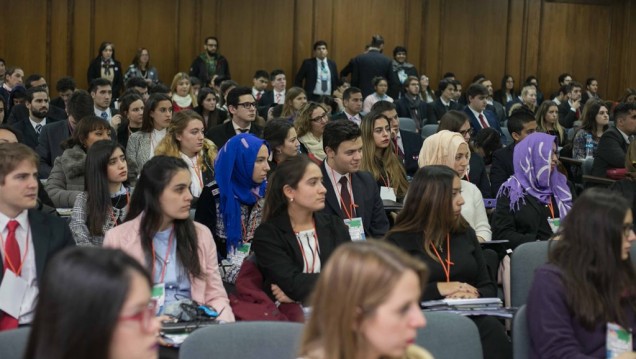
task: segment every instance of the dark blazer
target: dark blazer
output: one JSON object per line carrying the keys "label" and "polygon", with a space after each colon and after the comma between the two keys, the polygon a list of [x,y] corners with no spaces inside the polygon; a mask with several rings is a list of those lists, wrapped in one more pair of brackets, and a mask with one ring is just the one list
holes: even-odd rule
{"label": "dark blazer", "polygon": [[[209,75],[206,63],[203,60],[200,55],[194,59],[192,64],[189,70],[189,75],[194,76],[200,79],[205,86],[209,86],[212,77]],[[231,79],[228,61],[223,55],[217,54],[217,61],[215,75],[221,78],[227,79]]]}
{"label": "dark blazer", "polygon": [[72,135],[72,131],[68,121],[57,121],[44,126],[40,134],[36,151],[40,157],[39,172],[39,178],[48,178],[56,158],[63,154],[64,151],[60,145]]}
{"label": "dark blazer", "polygon": [[65,105],[64,101],[61,97],[57,97],[50,100],[50,105],[58,108],[65,111]]}
{"label": "dark blazer", "polygon": [[[317,64],[317,60],[314,56],[313,58],[305,59],[302,64],[294,80],[294,86],[301,87],[305,89],[307,95],[309,96],[313,94],[318,79]],[[338,76],[337,67],[334,61],[330,59],[327,59],[327,63],[330,73],[330,79],[332,92],[337,88],[338,80]],[[302,85],[304,80],[304,86]]]}
{"label": "dark blazer", "polygon": [[[231,121],[226,122],[226,123],[212,127],[206,132],[205,137],[213,141],[216,146],[220,149],[230,138],[236,135],[236,134]],[[262,137],[263,128],[259,126],[252,122],[250,128],[249,133],[256,135],[258,137]]]}
{"label": "dark blazer", "polygon": [[441,118],[445,114],[449,110],[460,110],[462,109],[461,105],[454,101],[450,101],[449,108],[448,110],[446,108],[438,96],[432,103],[428,104],[427,109],[427,124],[438,124]]}
{"label": "dark blazer", "polygon": [[510,200],[508,196],[502,196],[498,197],[496,207],[491,222],[492,222],[493,240],[509,240],[508,247],[513,249],[521,244],[538,240],[547,240],[551,237],[553,233],[547,219],[551,216],[549,209],[535,198],[530,195],[526,195],[523,200],[519,201],[520,208],[514,212],[510,212]]}
{"label": "dark blazer", "polygon": [[[42,213],[42,212],[31,208],[28,212],[28,218],[30,226],[30,235],[33,245],[35,256],[37,278],[41,279],[45,268],[48,261],[52,256],[66,247],[75,246],[75,243],[66,220],[56,216]],[[3,262],[0,260],[0,283],[4,274]]]}
{"label": "dark blazer", "polygon": [[[380,191],[375,180],[369,172],[359,171],[351,174],[351,185],[356,206],[356,217],[361,217],[365,233],[365,236],[377,238],[385,235],[389,228],[389,224],[380,194]],[[323,213],[336,215],[343,219],[347,218],[341,209],[339,201],[331,182],[330,178],[323,161],[321,168],[324,180],[324,185],[327,190],[325,207],[322,211]]]}
{"label": "dark blazer", "polygon": [[592,176],[606,177],[606,171],[611,168],[625,168],[625,156],[629,145],[616,127],[611,126],[600,138],[593,164],[592,171]]}
{"label": "dark blazer", "polygon": [[[23,134],[24,144],[30,147],[34,150],[36,150],[39,144],[39,137],[29,120],[29,116],[11,125]],[[54,123],[61,120],[56,119],[51,117],[46,117],[47,125]]]}
{"label": "dark blazer", "polygon": [[425,101],[421,100],[418,106],[418,110],[419,118],[413,118],[410,109],[408,101],[405,96],[404,96],[395,102],[396,110],[399,117],[404,117],[411,118],[415,121],[417,126],[419,123],[420,129],[423,125],[428,123],[427,119],[428,113],[428,107]]}
{"label": "dark blazer", "polygon": [[494,113],[495,114],[500,125],[507,119],[507,115],[505,110],[503,106],[498,102],[493,100],[493,104],[488,104],[486,108],[488,110]]}
{"label": "dark blazer", "polygon": [[[256,230],[252,242],[252,249],[256,256],[256,262],[264,278],[264,290],[271,294],[271,283],[279,286],[287,296],[296,301],[306,301],[320,273],[303,273],[303,255],[294,231],[287,213],[286,212],[261,224]],[[326,265],[327,261],[337,246],[351,240],[346,225],[339,217],[322,213],[314,213],[315,228],[319,245],[319,255],[322,269]]]}
{"label": "dark blazer", "polygon": [[[391,78],[387,79],[389,85],[387,93],[390,97],[396,100],[404,93],[404,87],[400,80],[398,75],[399,71],[395,71],[393,59],[392,64]],[[407,76],[413,76],[419,79],[418,72],[416,68],[411,64],[405,63],[407,66],[402,67],[402,68]],[[397,64],[397,62],[394,63]]]}
{"label": "dark blazer", "polygon": [[490,198],[491,190],[491,185],[490,181],[486,172],[486,166],[483,159],[479,154],[472,152],[469,160],[470,172],[468,175],[468,180],[479,188],[483,198]]}
{"label": "dark blazer", "polygon": [[[114,77],[112,83],[112,91],[113,101],[119,97],[120,93],[124,86],[123,75],[123,70],[120,62],[114,59],[114,65],[112,69],[114,72]],[[98,78],[102,78],[101,71],[101,57],[99,56],[90,63],[87,72],[87,81],[90,87],[91,81]]]}
{"label": "dark blazer", "polygon": [[[505,138],[500,127],[495,114],[488,110],[484,110],[483,113],[485,117],[488,122],[490,127],[498,131],[502,137],[502,143],[506,144],[505,143]],[[464,112],[467,114],[473,129],[473,136],[476,136],[481,129],[482,128],[478,120],[468,106],[464,107]]]}
{"label": "dark blazer", "polygon": [[[568,101],[563,101],[559,106],[558,104],[559,123],[564,127],[569,129],[573,127],[575,121],[579,120],[579,117],[577,117],[576,111],[571,111],[571,106]],[[582,111],[582,105],[579,108],[579,116]]]}
{"label": "dark blazer", "polygon": [[421,149],[423,142],[422,137],[418,134],[413,132],[400,130],[400,133],[404,149],[404,159],[403,163],[407,176],[413,177],[415,173],[419,168],[418,161],[419,157],[419,153]]}
{"label": "dark blazer", "polygon": [[509,145],[509,146],[496,150],[493,154],[490,172],[491,192],[492,193],[491,198],[496,198],[498,190],[505,181],[507,181],[510,176],[514,174],[513,160],[514,144]]}
{"label": "dark blazer", "polygon": [[374,92],[372,81],[373,78],[377,76],[381,76],[390,81],[392,70],[392,60],[375,49],[373,49],[357,56],[351,60],[351,85],[360,89],[361,89],[364,98]]}
{"label": "dark blazer", "polygon": [[267,115],[269,108],[274,106],[274,97],[273,90],[265,90],[261,96],[261,97],[257,102],[257,109],[259,116],[263,117],[263,118],[267,119]]}
{"label": "dark blazer", "polygon": [[[11,112],[6,122],[11,125],[21,121],[29,118],[29,111],[25,104],[20,104],[12,107]],[[56,120],[60,120],[67,119],[68,117],[65,111],[55,106],[49,106],[49,110],[47,115],[47,119],[51,118]]]}

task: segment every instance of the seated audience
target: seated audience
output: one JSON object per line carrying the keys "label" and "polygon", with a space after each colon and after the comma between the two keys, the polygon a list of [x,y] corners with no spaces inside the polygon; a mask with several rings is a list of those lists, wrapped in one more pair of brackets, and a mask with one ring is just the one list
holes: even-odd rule
{"label": "seated audience", "polygon": [[317,162],[323,161],[326,156],[323,146],[323,137],[324,129],[329,120],[329,113],[322,105],[316,102],[308,102],[302,109],[294,121],[294,126],[297,132],[300,145],[300,151],[308,155],[313,160]]}
{"label": "seated audience", "polygon": [[22,116],[16,116],[18,111],[14,108],[11,114],[15,121],[8,120],[10,124],[23,134],[25,144],[35,150],[38,145],[40,135],[45,125],[57,122],[64,122],[66,115],[62,118],[54,118],[49,115],[49,96],[46,90],[42,87],[33,87],[27,90],[25,105],[28,111]]}
{"label": "seated audience", "polygon": [[[305,92],[306,91],[299,87],[293,87],[286,92],[285,97],[285,101],[282,107],[282,110],[280,114],[275,114],[275,108],[272,112],[273,118],[281,117],[287,119],[292,123],[293,123],[299,112],[305,105],[307,102],[307,97]],[[272,120],[269,117],[268,120]]]}
{"label": "seated audience", "polygon": [[159,315],[166,306],[182,299],[190,299],[212,307],[220,313],[219,320],[234,321],[234,316],[218,270],[215,243],[209,230],[204,226],[189,219],[190,205],[193,197],[189,191],[191,176],[187,165],[182,159],[164,156],[155,156],[144,167],[132,197],[128,214],[124,223],[108,231],[104,240],[104,247],[120,248],[138,261],[146,268],[151,268],[153,288],[160,294],[152,298],[159,300]]}
{"label": "seated audience", "polygon": [[514,173],[500,188],[497,195],[497,203],[492,220],[493,236],[497,239],[508,240],[508,247],[512,249],[524,243],[539,240],[547,240],[558,230],[560,221],[564,219],[572,206],[573,197],[565,176],[557,170],[556,137],[542,133],[532,133],[515,145],[513,161]]}
{"label": "seated audience", "polygon": [[[460,179],[456,171],[446,166],[433,165],[421,168],[414,177],[403,210],[399,212],[394,226],[387,235],[386,239],[427,265],[431,274],[420,295],[423,300],[436,300],[448,298],[476,298],[497,296],[497,286],[490,278],[481,248],[474,231],[461,214],[464,203]],[[493,316],[470,316],[479,329],[484,358],[511,358],[511,344],[505,332],[504,326]]]}
{"label": "seated audience", "polygon": [[130,136],[134,133],[139,131],[143,125],[144,106],[144,102],[141,96],[132,92],[123,96],[120,100],[120,105],[119,107],[120,113],[123,119],[122,123],[117,130],[117,141],[126,149]]}
{"label": "seated audience", "polygon": [[391,141],[391,129],[389,119],[380,112],[372,111],[367,114],[363,119],[360,127],[363,146],[363,151],[360,168],[361,170],[369,172],[376,181],[380,191],[380,196],[384,200],[402,201],[405,196],[408,189],[408,183],[404,169],[401,165]]}
{"label": "seated audience", "polygon": [[60,359],[71,358],[158,358],[158,339],[157,334],[161,326],[159,319],[155,317],[156,303],[151,300],[151,279],[145,268],[132,258],[121,251],[92,248],[73,248],[62,252],[51,261],[41,281],[41,289],[33,323],[29,336],[25,358],[31,359],[40,358]]}
{"label": "seated audience", "polygon": [[562,224],[560,239],[548,253],[548,262],[534,271],[534,279],[528,295],[527,314],[531,358],[636,358],[633,334],[630,328],[636,327],[636,294],[634,290],[636,275],[630,256],[630,249],[636,238],[633,228],[633,215],[628,203],[620,196],[603,189],[594,188],[587,191],[579,198]]}
{"label": "seated audience", "polygon": [[606,177],[607,170],[613,168],[624,168],[625,156],[628,144],[630,143],[630,136],[636,135],[636,104],[622,103],[617,106],[614,111],[615,126],[611,126],[601,137],[595,154],[592,172],[592,176]]}
{"label": "seated audience", "polygon": [[144,110],[141,128],[129,136],[126,148],[126,155],[129,163],[132,161],[141,169],[148,160],[154,156],[155,150],[166,134],[167,128],[170,124],[172,118],[173,110],[172,103],[169,96],[157,93],[150,96],[144,107]]}
{"label": "seated audience", "polygon": [[587,139],[590,135],[592,140],[591,151],[591,156],[596,157],[599,142],[604,133],[609,129],[609,112],[607,107],[602,102],[594,100],[590,100],[585,106],[583,113],[583,119],[580,127],[575,134],[573,141],[573,158],[578,159],[585,159],[587,156]]}
{"label": "seated audience", "polygon": [[71,217],[70,227],[77,245],[84,246],[102,246],[104,234],[110,229],[119,225],[123,222],[127,214],[131,189],[128,182],[128,168],[123,147],[108,140],[96,142],[87,152],[85,168],[85,173],[90,173],[90,176],[85,176],[85,192],[80,192],[75,201]]}
{"label": "seated audience", "polygon": [[250,88],[246,87],[236,87],[228,92],[226,104],[232,120],[212,127],[206,133],[206,138],[212,140],[218,148],[223,147],[228,140],[238,134],[245,133],[249,133],[259,137],[262,135],[262,127],[255,124],[256,116],[256,104]]}
{"label": "seated audience", "polygon": [[178,72],[174,77],[171,86],[173,110],[174,113],[187,109],[191,110],[197,106],[196,98],[193,91],[191,84],[189,74],[182,72]]}
{"label": "seated audience", "polygon": [[72,137],[65,142],[63,154],[56,159],[45,187],[56,208],[72,208],[78,195],[85,190],[85,171],[86,153],[95,142],[102,140],[110,140],[111,127],[104,120],[99,117],[92,115],[81,119]]}
{"label": "seated audience", "polygon": [[626,154],[625,165],[627,173],[625,178],[612,184],[609,188],[613,191],[620,193],[623,198],[631,205],[632,212],[636,213],[636,140],[630,143]]}
{"label": "seated audience", "polygon": [[[348,358],[378,358],[432,359],[431,355],[423,349],[413,344],[417,334],[417,329],[425,326],[426,321],[419,306],[419,297],[427,282],[428,272],[426,266],[410,257],[394,247],[379,241],[346,243],[335,250],[317,282],[311,298],[311,305],[314,313],[331,313],[331,315],[312,315],[306,323],[300,349],[300,357],[307,359]],[[346,300],[334,300],[334,298],[346,298]]]}
{"label": "seated audience", "polygon": [[328,123],[325,127],[323,145],[327,157],[321,165],[324,181],[324,185],[327,190],[325,207],[322,212],[329,214],[334,214],[342,218],[349,227],[350,235],[352,240],[360,240],[366,237],[376,238],[383,237],[389,229],[389,224],[376,181],[370,173],[360,170],[363,147],[360,128],[353,121],[343,120],[337,120]]}
{"label": "seated audience", "polygon": [[511,75],[505,74],[502,78],[500,89],[496,90],[494,93],[494,100],[505,106],[510,102],[514,100],[515,96],[514,83],[514,79]]}
{"label": "seated audience", "polygon": [[223,278],[225,282],[233,283],[243,261],[248,254],[255,230],[261,222],[267,175],[269,168],[268,160],[270,153],[265,141],[251,134],[240,134],[233,137],[219,150],[215,165],[215,181],[207,185],[201,195],[196,207],[195,220],[207,226],[214,235],[214,239],[219,255],[219,259],[227,259],[228,264],[223,266],[225,273]]}
{"label": "seated audience", "polygon": [[217,107],[219,100],[218,94],[212,89],[208,87],[204,87],[199,90],[197,97],[198,106],[196,106],[194,110],[203,118],[206,132],[210,128],[224,123],[227,120],[228,116],[227,112]]}
{"label": "seated audience", "polygon": [[555,136],[557,140],[557,148],[561,148],[567,144],[567,135],[564,129],[560,124],[558,120],[558,105],[552,101],[548,100],[541,103],[541,104],[536,112],[536,131]]}
{"label": "seated audience", "polygon": [[139,77],[133,77],[126,81],[126,90],[122,96],[128,94],[133,93],[137,94],[141,96],[144,102],[148,100],[149,96],[149,86],[147,82],[143,78]]}
{"label": "seated audience", "polygon": [[2,249],[3,259],[2,270],[3,285],[8,279],[11,271],[14,284],[11,288],[5,287],[5,301],[19,303],[12,309],[5,307],[0,312],[0,331],[15,329],[20,325],[25,325],[31,322],[38,292],[38,285],[41,281],[48,261],[55,254],[65,247],[75,245],[66,221],[58,217],[35,210],[37,203],[38,181],[37,173],[38,159],[36,153],[26,145],[15,143],[0,143],[0,235],[3,242]]}
{"label": "seated audience", "polygon": [[209,140],[204,138],[204,128],[203,121],[200,115],[191,110],[184,110],[175,114],[167,129],[166,135],[156,148],[155,155],[169,156],[183,159],[187,163],[191,176],[191,182],[190,191],[193,196],[193,207],[196,207],[196,202],[207,185],[214,181],[214,164],[217,154],[217,147]]}
{"label": "seated audience", "polygon": [[106,121],[115,129],[117,129],[121,123],[122,118],[118,111],[115,107],[116,101],[113,101],[113,94],[112,85],[110,81],[104,78],[96,78],[90,83],[89,90],[94,103],[94,114]]}
{"label": "seated audience", "polygon": [[[470,153],[468,145],[460,134],[445,130],[443,130],[425,139],[419,158],[419,165],[422,167],[432,165],[444,165],[454,170],[460,178],[464,177],[469,164]],[[481,242],[490,241],[492,236],[490,227],[482,196],[478,188],[473,184],[465,180],[460,181],[462,195],[467,203],[461,208],[462,216],[468,223],[476,233],[477,239]]]}
{"label": "seated audience", "polygon": [[378,101],[384,101],[393,102],[393,98],[387,95],[388,85],[387,79],[381,76],[377,76],[372,79],[373,89],[374,87],[374,93],[370,94],[364,99],[362,112],[365,114],[371,111],[371,107]]}
{"label": "seated audience", "polygon": [[586,90],[582,95],[581,99],[581,103],[583,106],[590,100],[595,100],[600,101],[601,99],[600,95],[598,93],[598,82],[595,78],[591,77],[590,77],[586,79]]}
{"label": "seated audience", "polygon": [[360,113],[362,111],[363,103],[362,91],[356,87],[350,87],[345,89],[343,93],[343,111],[337,115],[333,117],[333,120],[345,119],[355,123],[355,124],[359,126],[361,122],[362,117]]}
{"label": "seated audience", "polygon": [[0,86],[0,96],[3,97],[7,106],[6,110],[10,111],[14,101],[10,101],[10,96],[13,91],[18,87],[22,87],[23,82],[24,72],[22,68],[18,67],[7,67],[4,74],[2,78],[2,86]]}
{"label": "seated audience", "polygon": [[271,150],[271,154],[270,159],[268,159],[270,167],[270,176],[280,163],[284,162],[286,159],[297,156],[299,152],[299,148],[300,144],[297,137],[296,130],[286,119],[279,118],[267,122],[263,131],[263,136],[268,145]]}
{"label": "seated audience", "polygon": [[[416,132],[419,132],[422,126],[427,123],[427,101],[422,99],[420,96],[420,86],[417,77],[409,76],[405,81],[403,86],[404,92],[401,98],[394,103],[399,117],[411,118],[415,121],[416,127]],[[427,92],[422,92],[422,94],[430,94]],[[429,98],[433,103],[433,99]]]}
{"label": "seated audience", "polygon": [[[468,101],[468,103],[464,109],[464,111],[469,118],[471,126],[473,130],[473,134],[476,136],[481,129],[490,127],[496,129],[501,134],[499,123],[494,113],[486,109],[487,105],[488,90],[485,86],[478,84],[471,84],[468,88],[466,93]],[[502,140],[506,140],[503,137]]]}
{"label": "seated audience", "polygon": [[306,302],[320,272],[337,246],[350,240],[348,230],[340,217],[319,212],[324,208],[326,190],[322,183],[323,176],[319,167],[305,156],[295,156],[281,163],[276,172],[272,175],[265,201],[262,224],[256,229],[253,240],[253,248],[258,266],[262,272],[265,283],[265,290],[273,293],[275,298],[281,302],[289,301]]}
{"label": "seated audience", "polygon": [[[489,128],[487,129],[483,129],[475,138],[471,150],[472,154],[482,157],[484,165],[487,167],[486,172],[492,163],[492,154],[503,147],[500,134],[494,129]],[[490,192],[482,193],[482,195],[488,195]]]}
{"label": "seated audience", "polygon": [[582,86],[579,82],[572,81],[569,85],[567,95],[568,100],[563,102],[558,106],[559,110],[559,121],[561,125],[565,128],[570,128],[574,127],[574,121],[580,120],[581,114],[581,92]]}
{"label": "seated audience", "polygon": [[428,76],[423,74],[420,77],[419,83],[420,91],[420,98],[426,102],[427,103],[432,103],[437,97],[434,92],[430,86],[430,81]]}

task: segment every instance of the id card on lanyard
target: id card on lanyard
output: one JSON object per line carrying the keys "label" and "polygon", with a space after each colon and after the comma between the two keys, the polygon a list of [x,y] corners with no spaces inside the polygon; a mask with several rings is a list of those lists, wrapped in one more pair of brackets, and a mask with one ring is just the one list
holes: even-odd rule
{"label": "id card on lanyard", "polygon": [[[163,259],[163,265],[161,265],[161,271],[158,283],[154,283],[151,294],[151,299],[156,301],[157,305],[157,315],[163,314],[166,293],[165,292],[165,284],[164,280],[167,267],[170,261],[170,255],[173,241],[174,237],[174,226],[173,226],[168,242],[166,253]],[[156,256],[154,246],[154,240],[151,246],[153,260],[152,265],[152,277],[154,281],[155,276],[155,272]]]}
{"label": "id card on lanyard", "polygon": [[619,325],[615,323],[607,323],[606,346],[606,358],[615,358],[624,353],[633,351],[633,339],[632,332],[623,328]]}

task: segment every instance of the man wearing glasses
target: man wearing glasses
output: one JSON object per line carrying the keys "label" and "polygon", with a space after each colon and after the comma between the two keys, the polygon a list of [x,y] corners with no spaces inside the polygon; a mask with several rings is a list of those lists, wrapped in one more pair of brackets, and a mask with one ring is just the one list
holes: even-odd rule
{"label": "man wearing glasses", "polygon": [[246,87],[236,87],[228,93],[226,103],[232,119],[226,123],[210,128],[205,136],[212,141],[220,148],[232,137],[241,133],[251,133],[261,138],[263,128],[253,123],[255,121],[257,112],[255,99],[250,88]]}
{"label": "man wearing glasses", "polygon": [[213,87],[215,78],[218,77],[226,80],[231,78],[229,67],[227,59],[218,52],[219,45],[217,37],[206,37],[204,44],[204,51],[193,62],[190,68],[189,75],[199,78],[205,86]]}

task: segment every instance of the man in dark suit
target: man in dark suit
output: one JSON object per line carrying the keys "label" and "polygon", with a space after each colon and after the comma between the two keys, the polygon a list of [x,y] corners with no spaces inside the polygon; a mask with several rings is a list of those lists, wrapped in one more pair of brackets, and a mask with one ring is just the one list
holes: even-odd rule
{"label": "man in dark suit", "polygon": [[285,100],[286,90],[286,75],[282,69],[274,69],[270,75],[270,79],[272,86],[272,90],[266,91],[263,93],[261,98],[257,101],[259,115],[267,120],[267,114],[269,109],[277,105],[283,105]]}
{"label": "man in dark suit", "polygon": [[453,79],[442,79],[438,86],[438,92],[440,96],[434,100],[431,104],[427,106],[427,122],[424,124],[438,124],[442,116],[447,112],[451,110],[461,110],[462,107],[454,100],[456,89]]}
{"label": "man in dark suit", "polygon": [[68,113],[68,119],[65,121],[59,121],[48,124],[43,127],[38,140],[38,144],[36,150],[40,158],[39,173],[40,178],[44,179],[48,178],[54,162],[57,157],[63,154],[63,150],[61,144],[72,135],[79,120],[87,116],[93,115],[93,108],[94,104],[92,98],[89,93],[83,90],[78,90],[71,95],[67,105]]}
{"label": "man in dark suit", "polygon": [[514,143],[506,147],[496,150],[493,154],[490,172],[490,180],[491,184],[492,198],[496,198],[498,192],[500,187],[510,176],[514,174],[513,159],[513,154],[515,145],[529,135],[535,132],[537,127],[536,119],[531,111],[525,107],[514,111],[508,120],[507,127],[514,141]]}
{"label": "man in dark suit", "polygon": [[49,116],[49,95],[43,87],[32,87],[27,92],[27,96],[25,104],[28,111],[27,117],[20,116],[17,122],[13,123],[13,127],[22,133],[24,137],[24,144],[35,150],[39,142],[39,137],[42,130],[45,125],[48,124],[63,120],[64,119],[54,118]]}
{"label": "man in dark suit", "polygon": [[621,103],[614,109],[615,127],[611,127],[602,135],[597,148],[592,169],[592,175],[599,177],[607,177],[606,173],[608,169],[617,168],[625,168],[625,156],[632,136],[636,134],[636,104],[632,103]]}
{"label": "man in dark suit", "polygon": [[206,132],[206,137],[212,141],[220,148],[232,137],[237,134],[249,132],[259,137],[262,135],[262,127],[258,126],[253,123],[256,118],[256,102],[249,87],[236,87],[229,92],[227,96],[227,105],[232,119],[226,123],[212,127]]}
{"label": "man in dark suit", "polygon": [[569,83],[568,97],[568,101],[564,101],[558,106],[559,118],[559,123],[564,127],[568,129],[574,127],[574,122],[581,119],[581,99],[582,85],[577,82],[573,81]]}
{"label": "man in dark suit", "polygon": [[56,84],[56,89],[59,96],[51,100],[51,106],[54,106],[62,110],[66,111],[67,104],[73,94],[77,88],[76,81],[71,77],[67,76],[59,79]]}
{"label": "man in dark suit", "polygon": [[123,119],[116,109],[112,107],[113,103],[112,102],[113,94],[111,82],[109,80],[102,78],[97,78],[92,81],[89,88],[89,91],[94,103],[94,114],[97,116],[102,118],[106,121],[116,130]]}
{"label": "man in dark suit", "polygon": [[378,101],[372,106],[371,111],[380,111],[386,118],[390,119],[391,135],[393,143],[393,147],[397,154],[408,176],[413,177],[415,173],[419,168],[418,163],[419,153],[423,144],[423,140],[421,136],[415,132],[399,130],[399,119],[395,104],[387,101]]}
{"label": "man in dark suit", "polygon": [[[327,123],[323,135],[323,146],[327,157],[321,166],[323,177],[323,183],[327,190],[325,207],[322,212],[339,216],[347,223],[352,220],[355,222],[357,218],[361,218],[363,230],[366,237],[380,238],[384,236],[390,227],[383,205],[378,186],[371,174],[367,172],[359,171],[362,155],[362,141],[360,128],[351,121],[338,120]],[[361,233],[356,231],[356,226],[350,225],[350,232],[352,240],[360,239]]]}
{"label": "man in dark suit", "polygon": [[362,94],[360,89],[356,87],[348,87],[343,93],[343,103],[344,111],[340,113],[333,117],[333,120],[338,120],[342,119],[349,120],[360,126],[362,119],[360,113],[362,111],[363,99]]}
{"label": "man in dark suit", "polygon": [[[468,105],[464,108],[464,112],[468,115],[473,129],[473,136],[476,136],[482,128],[493,128],[503,136],[501,129],[494,113],[487,110],[486,111],[488,91],[485,86],[478,84],[471,84],[468,88],[466,92],[468,99]],[[502,142],[506,142],[502,136]]]}
{"label": "man in dark suit", "polygon": [[403,96],[398,100],[395,103],[396,110],[399,117],[404,117],[413,119],[415,122],[417,130],[421,129],[422,125],[427,123],[427,105],[425,101],[420,98],[420,91],[419,78],[410,75],[404,82]]}
{"label": "man in dark suit", "polygon": [[295,78],[294,84],[295,86],[304,88],[307,95],[310,101],[316,101],[322,95],[331,95],[336,88],[338,81],[338,76],[337,67],[335,62],[327,58],[328,51],[326,42],[322,40],[318,40],[313,46],[315,57],[304,60]]}
{"label": "man in dark suit", "polygon": [[493,89],[492,81],[488,79],[484,78],[476,82],[486,87],[488,91],[487,104],[486,109],[494,113],[495,114],[500,125],[505,121],[506,117],[506,113],[503,105],[493,99],[494,87]]}
{"label": "man in dark suit", "polygon": [[372,39],[371,45],[368,51],[355,57],[351,61],[351,85],[361,89],[364,99],[375,91],[371,80],[375,77],[380,76],[390,80],[392,69],[392,60],[386,56],[382,54],[384,43],[382,36],[376,34]]}
{"label": "man in dark suit", "polygon": [[37,156],[34,151],[22,144],[14,143],[0,143],[0,161],[3,165],[0,174],[0,233],[3,239],[2,256],[4,260],[0,264],[0,286],[7,286],[10,294],[19,304],[10,308],[4,306],[0,314],[0,331],[14,329],[19,325],[29,324],[33,318],[33,312],[38,292],[38,281],[42,276],[47,261],[56,253],[66,247],[75,245],[67,222],[63,219],[34,210],[37,204],[38,181],[37,174]]}
{"label": "man in dark suit", "polygon": [[[11,105],[11,111],[6,123],[14,124],[29,118],[29,110],[25,104],[19,104],[15,106]],[[49,88],[45,79],[39,74],[32,74],[27,77],[24,84],[27,90],[34,87],[40,87],[44,89],[47,94],[49,94]],[[66,113],[63,109],[53,106],[52,107],[50,102],[47,116],[59,120],[66,119],[67,117]]]}

